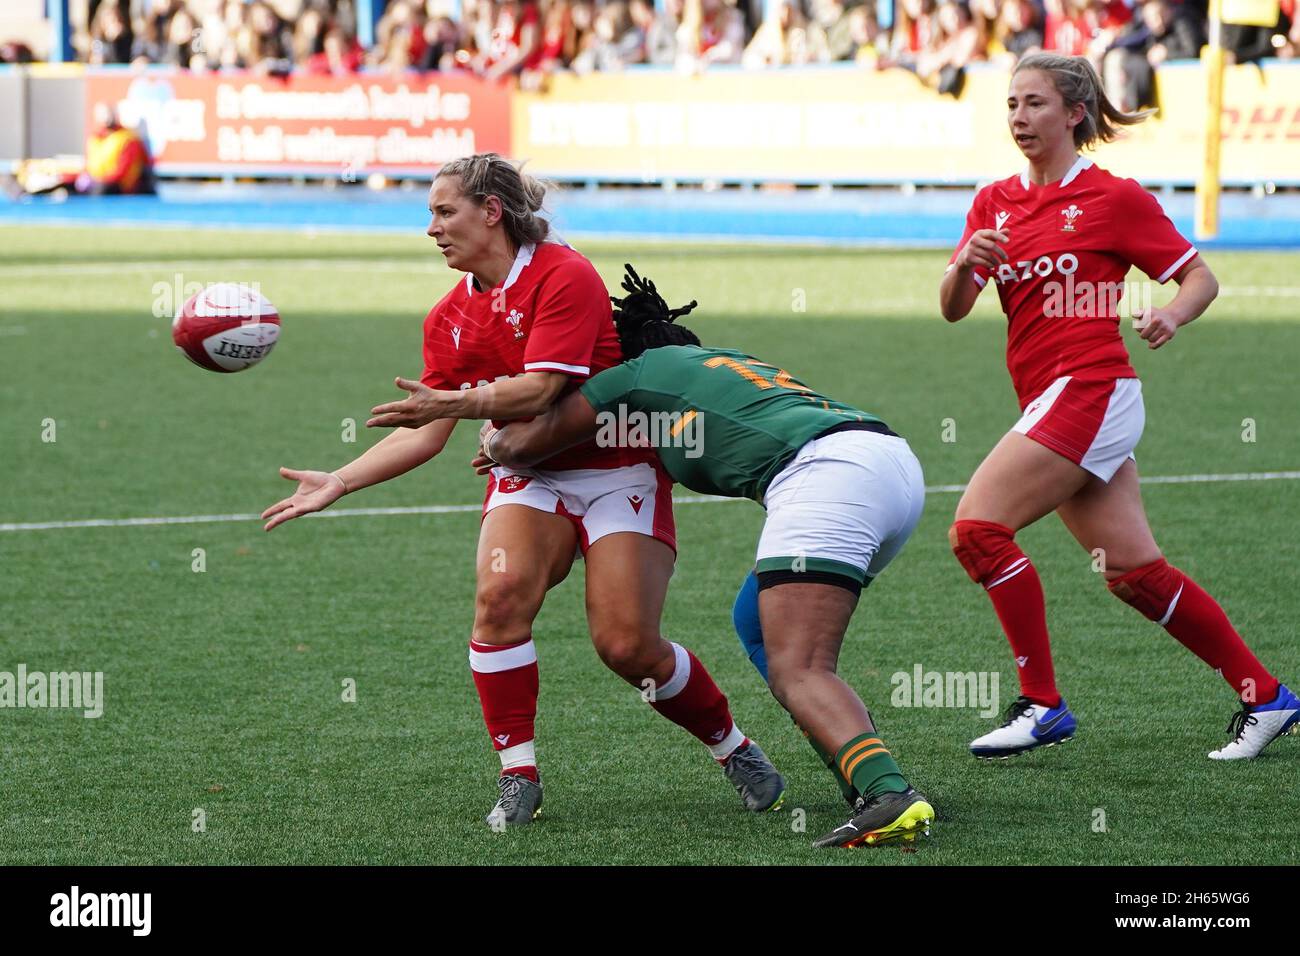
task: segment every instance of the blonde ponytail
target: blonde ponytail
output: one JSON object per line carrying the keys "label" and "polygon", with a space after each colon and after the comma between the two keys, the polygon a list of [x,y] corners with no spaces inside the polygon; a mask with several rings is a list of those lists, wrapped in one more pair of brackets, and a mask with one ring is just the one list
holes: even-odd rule
{"label": "blonde ponytail", "polygon": [[1093,148],[1097,141],[1111,142],[1119,138],[1121,126],[1136,125],[1154,114],[1154,109],[1125,114],[1106,97],[1101,79],[1087,58],[1066,56],[1048,53],[1035,53],[1022,58],[1015,68],[1013,75],[1024,70],[1040,70],[1050,77],[1054,87],[1061,95],[1067,111],[1079,104],[1085,105],[1084,117],[1073,131],[1075,145],[1077,149]]}

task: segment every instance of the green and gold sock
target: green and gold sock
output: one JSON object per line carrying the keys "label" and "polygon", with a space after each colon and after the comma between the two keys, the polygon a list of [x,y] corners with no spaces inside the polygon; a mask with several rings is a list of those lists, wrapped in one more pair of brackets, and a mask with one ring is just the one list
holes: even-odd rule
{"label": "green and gold sock", "polygon": [[840,748],[835,757],[835,764],[842,778],[857,790],[868,801],[888,792],[904,792],[908,786],[891,754],[874,731],[853,738]]}

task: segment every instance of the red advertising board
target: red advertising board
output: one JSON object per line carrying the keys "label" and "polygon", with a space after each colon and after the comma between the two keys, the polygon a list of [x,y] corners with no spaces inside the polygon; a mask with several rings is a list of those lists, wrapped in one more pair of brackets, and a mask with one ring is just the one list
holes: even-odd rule
{"label": "red advertising board", "polygon": [[289,77],[220,74],[91,72],[87,75],[86,122],[89,130],[95,104],[106,102],[115,105],[124,124],[139,127],[148,141],[160,174],[308,174],[338,176],[374,172],[427,176],[449,160],[478,152],[510,153],[510,95],[507,88],[462,75],[438,74],[401,76]]}

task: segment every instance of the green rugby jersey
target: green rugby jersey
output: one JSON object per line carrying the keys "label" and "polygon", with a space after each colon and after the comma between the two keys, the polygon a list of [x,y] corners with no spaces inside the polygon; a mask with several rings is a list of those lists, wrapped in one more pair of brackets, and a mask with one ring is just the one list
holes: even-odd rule
{"label": "green rugby jersey", "polygon": [[674,480],[699,493],[761,500],[769,482],[809,440],[835,427],[854,422],[883,424],[877,417],[817,393],[778,368],[738,351],[685,346],[651,348],[637,358],[601,372],[582,385],[580,390],[598,413],[598,445],[634,443],[646,436]]}

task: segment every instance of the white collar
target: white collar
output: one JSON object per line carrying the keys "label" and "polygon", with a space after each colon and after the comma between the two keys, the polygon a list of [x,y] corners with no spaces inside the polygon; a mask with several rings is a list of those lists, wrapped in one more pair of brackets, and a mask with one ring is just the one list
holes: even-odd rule
{"label": "white collar", "polygon": [[[1092,160],[1083,156],[1079,156],[1063,178],[1056,184],[1060,188],[1066,187],[1083,172],[1094,165]],[[1020,178],[1022,186],[1027,192],[1030,187],[1029,170],[1027,166]]]}
{"label": "white collar", "polygon": [[[536,247],[534,243],[526,243],[518,250],[510,271],[504,282],[500,287],[502,290],[510,288],[517,280],[522,271],[532,260]],[[473,273],[469,272],[466,278],[466,285],[468,293],[472,295],[476,292]]]}

